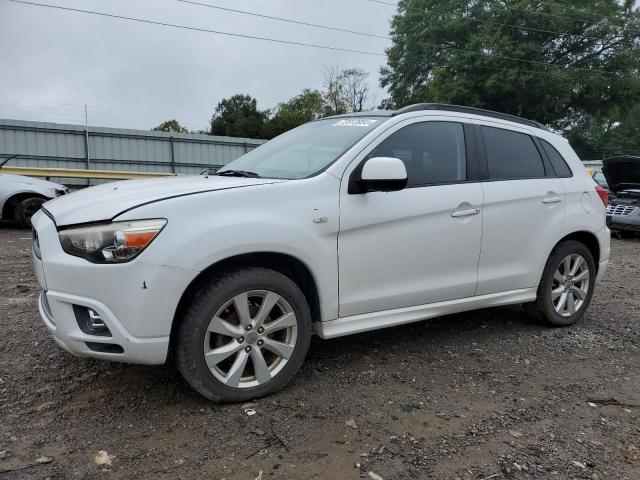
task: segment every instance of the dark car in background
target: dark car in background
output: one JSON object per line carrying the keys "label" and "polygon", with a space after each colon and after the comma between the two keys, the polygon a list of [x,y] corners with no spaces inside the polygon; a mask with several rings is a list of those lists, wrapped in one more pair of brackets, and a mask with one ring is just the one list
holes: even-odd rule
{"label": "dark car in background", "polygon": [[607,209],[607,224],[611,230],[636,232],[640,234],[640,157],[632,156],[619,156],[603,160],[603,173],[610,191],[609,203]]}

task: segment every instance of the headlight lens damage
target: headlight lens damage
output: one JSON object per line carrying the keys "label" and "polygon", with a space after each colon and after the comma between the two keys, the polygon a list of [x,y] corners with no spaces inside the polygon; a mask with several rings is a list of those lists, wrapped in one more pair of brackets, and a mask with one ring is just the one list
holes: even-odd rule
{"label": "headlight lens damage", "polygon": [[143,251],[161,231],[168,222],[164,219],[145,220],[121,222],[75,228],[60,231],[59,235],[62,247],[68,254],[80,257],[95,263],[120,263],[130,261]]}

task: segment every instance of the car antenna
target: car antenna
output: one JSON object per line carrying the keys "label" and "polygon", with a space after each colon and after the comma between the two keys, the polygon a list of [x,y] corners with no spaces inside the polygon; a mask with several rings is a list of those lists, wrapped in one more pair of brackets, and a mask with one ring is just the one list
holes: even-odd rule
{"label": "car antenna", "polygon": [[0,164],[0,169],[7,163],[14,158],[18,157],[19,155],[20,154],[15,154],[11,156],[10,156],[5,160],[1,163]]}

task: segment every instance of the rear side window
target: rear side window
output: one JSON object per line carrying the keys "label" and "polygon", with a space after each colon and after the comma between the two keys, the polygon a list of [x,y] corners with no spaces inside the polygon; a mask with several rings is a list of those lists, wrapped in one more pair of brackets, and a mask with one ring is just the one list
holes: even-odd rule
{"label": "rear side window", "polygon": [[368,158],[383,156],[399,158],[405,163],[408,177],[408,186],[417,186],[435,184],[459,182],[466,180],[466,156],[464,130],[461,123],[452,122],[428,121],[413,124],[402,128],[388,137],[369,154]]}
{"label": "rear side window", "polygon": [[540,139],[540,141],[551,163],[554,170],[556,176],[561,177],[570,177],[572,173],[566,162],[559,152],[549,143],[547,141]]}
{"label": "rear side window", "polygon": [[487,156],[489,179],[498,180],[536,178],[545,177],[543,161],[533,140],[529,135],[504,129],[483,126],[482,129]]}

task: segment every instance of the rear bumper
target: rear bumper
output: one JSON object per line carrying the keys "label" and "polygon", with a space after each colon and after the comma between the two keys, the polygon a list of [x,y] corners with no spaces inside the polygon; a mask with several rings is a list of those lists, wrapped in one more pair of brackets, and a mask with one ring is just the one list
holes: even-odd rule
{"label": "rear bumper", "polygon": [[605,227],[595,233],[600,249],[600,259],[593,259],[598,262],[597,275],[596,273],[595,283],[598,284],[602,279],[608,268],[610,253],[610,249],[611,233],[609,228]]}
{"label": "rear bumper", "polygon": [[[40,316],[58,344],[67,351],[76,355],[139,364],[161,364],[166,361],[170,333],[175,311],[182,293],[198,272],[147,263],[138,259],[128,263],[115,265],[98,265],[67,254],[62,250],[54,223],[45,215],[39,212],[33,218],[33,224],[38,236],[38,248],[32,251],[33,265],[37,279],[42,291],[38,301]],[[93,334],[83,330],[74,310],[74,306],[91,309],[98,315],[109,331],[108,335]]]}

